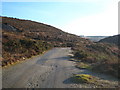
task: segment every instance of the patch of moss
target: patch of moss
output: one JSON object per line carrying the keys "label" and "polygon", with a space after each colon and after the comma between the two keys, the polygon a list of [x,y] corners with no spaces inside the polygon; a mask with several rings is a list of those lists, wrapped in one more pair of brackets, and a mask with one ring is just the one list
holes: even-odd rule
{"label": "patch of moss", "polygon": [[96,81],[95,77],[92,76],[87,74],[77,74],[73,76],[73,81],[76,83],[94,83]]}

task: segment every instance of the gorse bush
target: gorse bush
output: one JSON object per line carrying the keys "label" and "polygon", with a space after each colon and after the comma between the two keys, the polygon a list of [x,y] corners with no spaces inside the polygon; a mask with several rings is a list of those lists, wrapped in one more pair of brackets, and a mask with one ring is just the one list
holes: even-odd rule
{"label": "gorse bush", "polygon": [[20,44],[26,48],[31,48],[31,47],[35,45],[33,44],[37,42],[34,41],[25,39],[26,40],[19,40]]}
{"label": "gorse bush", "polygon": [[85,54],[85,51],[82,50],[80,51],[75,52],[74,56],[79,59],[83,59],[87,57],[88,56],[86,52]]}

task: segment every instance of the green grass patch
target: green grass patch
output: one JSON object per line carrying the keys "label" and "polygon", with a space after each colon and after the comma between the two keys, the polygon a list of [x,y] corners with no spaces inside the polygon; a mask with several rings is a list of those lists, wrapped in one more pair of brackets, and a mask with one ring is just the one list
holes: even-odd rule
{"label": "green grass patch", "polygon": [[86,74],[77,74],[73,76],[73,82],[78,83],[95,83],[96,82],[96,78],[93,76]]}

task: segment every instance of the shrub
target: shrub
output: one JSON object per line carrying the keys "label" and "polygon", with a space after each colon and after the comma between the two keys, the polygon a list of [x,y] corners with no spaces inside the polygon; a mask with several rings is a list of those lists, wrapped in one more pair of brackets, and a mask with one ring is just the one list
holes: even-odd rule
{"label": "shrub", "polygon": [[79,51],[75,52],[74,57],[80,59],[86,58],[88,56],[86,52],[85,54],[85,52],[81,50],[82,51]]}

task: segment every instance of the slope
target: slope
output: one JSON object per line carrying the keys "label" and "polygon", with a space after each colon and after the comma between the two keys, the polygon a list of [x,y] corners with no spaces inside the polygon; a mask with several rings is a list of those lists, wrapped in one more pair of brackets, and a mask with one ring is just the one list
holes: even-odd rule
{"label": "slope", "polygon": [[24,60],[33,56],[41,54],[45,51],[48,50],[53,47],[69,47],[74,46],[76,42],[90,42],[90,41],[83,39],[78,36],[64,32],[63,31],[52,26],[41,23],[36,22],[28,20],[24,20],[20,19],[5,17],[1,17],[2,19],[2,24],[1,22],[2,30],[2,47],[3,45],[2,54],[2,59],[3,57],[2,63],[3,61],[2,66],[5,66],[9,64],[12,64],[18,61]]}
{"label": "slope", "polygon": [[98,42],[101,42],[114,44],[118,46],[120,46],[120,39],[119,41],[120,37],[120,34],[112,36],[111,36],[103,39]]}

